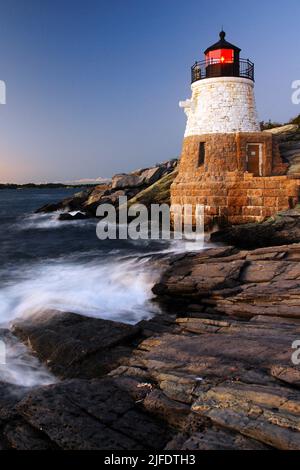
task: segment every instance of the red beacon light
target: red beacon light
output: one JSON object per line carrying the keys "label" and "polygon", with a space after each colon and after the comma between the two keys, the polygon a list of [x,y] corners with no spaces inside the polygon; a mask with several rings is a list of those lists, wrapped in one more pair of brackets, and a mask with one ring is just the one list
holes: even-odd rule
{"label": "red beacon light", "polygon": [[240,49],[232,44],[231,44],[225,40],[226,33],[221,30],[220,35],[220,40],[214,44],[205,51],[206,75],[207,78],[211,77],[220,76],[230,76],[238,74],[239,60]]}
{"label": "red beacon light", "polygon": [[223,63],[232,64],[234,61],[234,50],[232,49],[218,49],[216,50],[211,51],[206,55],[206,59],[207,65],[217,63]]}

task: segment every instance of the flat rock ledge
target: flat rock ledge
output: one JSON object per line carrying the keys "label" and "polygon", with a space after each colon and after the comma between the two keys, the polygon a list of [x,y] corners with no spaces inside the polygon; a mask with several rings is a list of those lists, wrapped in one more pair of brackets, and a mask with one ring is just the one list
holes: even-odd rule
{"label": "flat rock ledge", "polygon": [[[266,450],[275,449],[300,450],[300,368],[292,362],[293,343],[300,338],[300,243],[248,251],[229,247],[212,248],[201,252],[176,255],[169,258],[167,269],[153,289],[165,313],[132,326],[81,317],[71,314],[56,316],[42,321],[15,325],[14,332],[62,379],[53,385],[31,389],[2,385],[0,397],[0,447],[19,449],[61,449],[152,450],[251,449]],[[55,352],[64,339],[63,358]],[[113,360],[103,361],[111,356],[116,347],[118,352]],[[82,365],[91,363],[87,369]]]}

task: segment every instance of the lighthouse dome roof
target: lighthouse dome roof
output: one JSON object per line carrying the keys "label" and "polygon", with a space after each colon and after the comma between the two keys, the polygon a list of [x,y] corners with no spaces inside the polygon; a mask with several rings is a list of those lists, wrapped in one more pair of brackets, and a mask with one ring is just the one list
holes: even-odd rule
{"label": "lighthouse dome roof", "polygon": [[205,53],[205,55],[211,51],[217,50],[220,49],[232,49],[240,53],[241,49],[225,40],[226,33],[222,30],[219,34],[220,38],[220,40],[205,50],[204,55]]}

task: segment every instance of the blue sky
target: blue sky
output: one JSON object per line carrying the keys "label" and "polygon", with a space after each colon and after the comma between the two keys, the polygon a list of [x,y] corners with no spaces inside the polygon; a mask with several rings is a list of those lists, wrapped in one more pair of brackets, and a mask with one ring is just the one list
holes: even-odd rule
{"label": "blue sky", "polygon": [[281,2],[256,0],[240,1],[225,0],[210,2],[198,0],[59,0],[0,0],[0,78],[7,84],[7,104],[0,107],[0,181],[28,182],[63,181],[106,176],[148,166],[179,155],[185,126],[185,115],[178,105],[179,100],[188,98],[190,94],[190,67],[194,61],[203,59],[203,50],[217,40],[222,24],[227,34],[227,39],[242,48],[241,57],[253,59],[256,69],[256,98],[260,119],[285,121],[300,113],[300,107],[291,103],[291,82],[300,78],[299,35],[300,1],[296,0]]}

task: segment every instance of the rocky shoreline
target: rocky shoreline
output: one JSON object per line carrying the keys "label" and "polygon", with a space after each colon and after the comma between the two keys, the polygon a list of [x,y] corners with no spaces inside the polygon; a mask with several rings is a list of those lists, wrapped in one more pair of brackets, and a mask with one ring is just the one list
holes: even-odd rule
{"label": "rocky shoreline", "polygon": [[[162,313],[133,325],[91,318],[72,313],[50,312],[13,323],[11,331],[0,329],[0,337],[9,342],[22,341],[53,375],[53,384],[29,388],[0,382],[0,449],[115,450],[207,450],[228,449],[241,450],[300,449],[300,367],[291,360],[296,351],[293,346],[300,338],[300,214],[299,207],[258,224],[230,227],[211,234],[214,247],[201,251],[162,256],[148,261],[161,264],[162,276],[152,288]],[[110,183],[86,190],[62,201],[42,207],[37,212],[61,211],[60,218],[67,220],[94,217],[98,205],[104,203],[116,204],[119,196],[126,196],[130,203],[169,203],[170,186],[176,175],[176,159],[151,168],[138,170],[126,175],[115,175]],[[272,131],[278,134],[290,165],[290,173],[299,174],[299,126],[289,126],[284,129]]]}
{"label": "rocky shoreline", "polygon": [[99,185],[87,189],[56,203],[47,204],[37,209],[36,213],[45,213],[59,211],[63,212],[59,216],[59,220],[74,220],[95,217],[98,206],[102,204],[111,204],[118,207],[119,197],[127,197],[128,206],[135,203],[142,203],[146,205],[153,203],[170,203],[170,187],[176,175],[177,159],[173,159],[150,168],[140,169],[127,174],[118,174],[113,176],[111,182]]}
{"label": "rocky shoreline", "polygon": [[201,252],[167,256],[163,262],[167,267],[153,289],[165,313],[133,326],[66,313],[48,312],[45,316],[16,322],[11,333],[23,341],[57,377],[57,383],[32,389],[1,384],[0,409],[0,449],[125,449],[129,450],[263,449],[300,449],[300,368],[292,363],[293,341],[300,339],[300,243],[252,250],[242,250],[229,246],[211,248]]}

